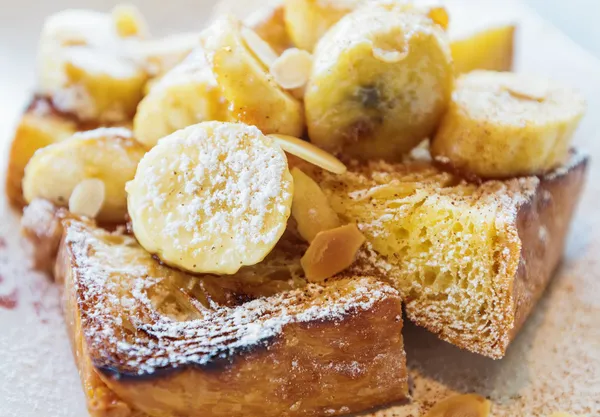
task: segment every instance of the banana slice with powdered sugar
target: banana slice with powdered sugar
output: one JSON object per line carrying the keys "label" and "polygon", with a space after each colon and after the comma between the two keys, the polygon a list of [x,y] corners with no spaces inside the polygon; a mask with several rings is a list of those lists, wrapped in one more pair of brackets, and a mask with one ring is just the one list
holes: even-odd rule
{"label": "banana slice with powdered sugar", "polygon": [[561,164],[567,157],[573,135],[585,111],[585,103],[583,97],[571,89],[545,79],[512,73],[485,71],[474,71],[459,78],[448,113],[444,117],[431,147],[432,155],[439,161],[471,174],[485,178],[500,178],[543,173]]}
{"label": "banana slice with powdered sugar", "polygon": [[148,251],[155,254],[165,263],[191,272],[223,274],[233,274],[246,265],[253,265],[263,260],[270,252],[285,230],[291,210],[293,191],[293,180],[288,168],[287,159],[281,147],[254,127],[238,123],[204,122],[176,132],[160,141],[140,162],[134,180],[127,184],[128,205],[134,233],[141,245]]}

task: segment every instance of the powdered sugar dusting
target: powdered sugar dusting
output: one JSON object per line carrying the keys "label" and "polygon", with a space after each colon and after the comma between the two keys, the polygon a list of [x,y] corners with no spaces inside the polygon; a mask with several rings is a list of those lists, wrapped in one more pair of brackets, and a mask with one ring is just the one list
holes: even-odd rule
{"label": "powdered sugar dusting", "polygon": [[73,138],[82,139],[91,139],[109,137],[116,137],[128,139],[132,138],[133,134],[131,130],[126,128],[120,127],[101,127],[96,129],[86,131],[76,132],[73,136]]}
{"label": "powdered sugar dusting", "polygon": [[[224,305],[213,302],[197,311],[195,319],[179,320],[156,309],[157,287],[167,284],[176,272],[159,265],[129,237],[113,235],[75,221],[66,228],[66,240],[75,260],[74,279],[82,317],[82,323],[90,352],[101,362],[96,365],[109,367],[123,373],[150,374],[161,368],[179,367],[190,364],[203,365],[226,358],[253,347],[266,345],[291,323],[342,320],[348,313],[369,310],[377,302],[389,296],[397,296],[397,292],[386,285],[367,278],[358,278],[348,281],[338,281],[328,286],[310,284],[303,288],[253,300],[239,305]],[[124,316],[118,310],[125,310],[127,318],[136,331],[131,333],[114,318]],[[352,374],[361,373],[356,364],[349,363],[342,371]]]}
{"label": "powdered sugar dusting", "polygon": [[[192,265],[200,265],[207,251],[212,251],[212,258],[206,264],[235,265],[234,272],[242,265],[256,263],[264,257],[264,244],[272,248],[284,231],[290,213],[292,184],[284,152],[268,138],[263,136],[257,128],[239,124],[210,122],[187,128],[161,140],[141,161],[135,180],[128,185],[130,211],[136,236],[149,251],[159,253],[162,259],[171,262],[184,256],[185,268],[192,270],[209,271]],[[153,236],[166,236],[160,243],[152,242]]]}

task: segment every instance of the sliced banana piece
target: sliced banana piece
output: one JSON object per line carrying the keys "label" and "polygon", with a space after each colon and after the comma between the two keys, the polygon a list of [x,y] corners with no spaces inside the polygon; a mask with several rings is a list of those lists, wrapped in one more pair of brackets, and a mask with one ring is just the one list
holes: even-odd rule
{"label": "sliced banana piece", "polygon": [[257,39],[250,34],[250,29],[246,28],[233,17],[226,17],[215,22],[203,33],[202,44],[214,74],[226,100],[230,103],[230,112],[233,119],[247,124],[256,126],[264,133],[279,133],[297,136],[302,134],[304,126],[303,109],[301,103],[277,84],[269,73],[269,61],[277,55],[273,52],[265,52],[265,48],[269,48],[265,41],[253,42]]}
{"label": "sliced banana piece", "polygon": [[115,6],[111,12],[116,31],[120,37],[126,38],[133,37],[147,38],[150,36],[147,22],[137,7],[130,4],[122,4]]}
{"label": "sliced banana piece", "polygon": [[179,64],[194,50],[200,45],[200,34],[191,32],[171,35],[163,38],[143,39],[130,38],[123,41],[123,47],[125,55],[135,63],[138,67],[143,69],[152,79],[162,76]]}
{"label": "sliced banana piece", "polygon": [[38,93],[51,98],[55,107],[62,112],[74,115],[81,121],[91,121],[101,124],[114,124],[129,120],[133,117],[137,105],[141,99],[147,76],[141,67],[128,57],[123,36],[139,43],[145,23],[142,16],[130,7],[123,6],[115,9],[113,14],[76,10],[68,10],[54,15],[47,19],[41,35],[38,57]]}
{"label": "sliced banana piece", "polygon": [[512,69],[516,27],[513,25],[508,25],[488,29],[474,34],[468,37],[453,40],[451,44],[451,49],[457,74],[467,73],[478,69],[482,70],[509,71]]}
{"label": "sliced banana piece", "polygon": [[355,11],[340,20],[320,41],[314,53],[312,70],[305,96],[305,106],[309,136],[312,142],[329,151],[343,153],[359,159],[374,159],[401,160],[402,156],[434,131],[449,102],[454,80],[448,39],[442,28],[421,12],[397,5],[379,5],[375,4]]}
{"label": "sliced banana piece", "polygon": [[64,84],[53,92],[52,97],[54,106],[63,112],[75,114],[80,120],[113,123],[129,120],[134,116],[137,106],[143,95],[143,90],[147,75],[132,62],[112,54],[85,47],[71,47],[61,51],[63,59]]}
{"label": "sliced banana piece", "polygon": [[244,20],[244,24],[253,30],[263,39],[279,54],[293,45],[286,28],[284,17],[284,8],[283,1],[279,4],[264,6],[252,13]]}
{"label": "sliced banana piece", "polygon": [[491,406],[491,402],[482,396],[475,394],[465,394],[463,395],[456,395],[448,398],[438,403],[427,413],[426,417],[461,417],[465,416],[474,417],[489,417]]}
{"label": "sliced banana piece", "polygon": [[227,108],[228,104],[223,97],[212,72],[206,60],[202,48],[193,52],[179,65],[167,73],[153,86],[148,94],[140,103],[134,119],[134,126],[135,138],[149,148],[153,147],[162,138],[180,129],[205,121],[215,120],[225,121],[229,118]]}
{"label": "sliced banana piece", "polygon": [[311,242],[318,233],[341,226],[341,222],[336,212],[332,209],[327,197],[318,184],[311,178],[298,168],[294,167],[291,172],[294,182],[294,194],[292,208],[292,216],[296,220],[298,232],[307,242]]}
{"label": "sliced banana piece", "polygon": [[585,111],[585,103],[583,97],[569,88],[539,77],[531,77],[519,74],[488,71],[474,71],[459,78],[449,110],[442,122],[432,144],[432,155],[439,161],[471,174],[484,178],[499,178],[543,173],[561,164],[567,156],[573,135]]}
{"label": "sliced banana piece", "polygon": [[361,5],[365,4],[368,0],[338,0],[334,1],[326,0],[285,0],[285,22],[290,36],[293,42],[297,47],[311,52],[321,37],[336,23],[343,17]]}
{"label": "sliced banana piece", "polygon": [[84,46],[96,49],[115,49],[120,39],[116,31],[110,14],[85,10],[69,9],[50,16],[45,21],[41,32],[37,58],[38,78],[38,91],[43,95],[52,96],[55,91],[64,87],[67,82],[64,66],[64,50],[73,46]]}
{"label": "sliced banana piece", "polygon": [[263,135],[257,128],[239,123],[205,122],[179,131],[161,140],[141,161],[134,179],[127,186],[129,211],[135,235],[142,246],[168,264],[186,270],[200,273],[233,274],[243,266],[257,264],[270,252],[285,230],[287,221],[290,215],[293,195],[293,182],[284,152],[273,140]]}
{"label": "sliced banana piece", "polygon": [[45,21],[42,30],[40,38],[40,46],[42,50],[45,45],[54,44],[65,47],[64,46],[84,45],[97,48],[109,48],[115,45],[119,41],[119,36],[115,26],[111,15],[107,13],[103,13],[89,10],[73,9],[67,9],[49,16]]}
{"label": "sliced banana piece", "polygon": [[302,139],[286,135],[275,134],[267,135],[282,147],[283,150],[308,162],[321,168],[336,174],[342,174],[347,171],[347,167],[338,159],[329,153]]}
{"label": "sliced banana piece", "polygon": [[23,181],[23,190],[25,199],[29,203],[36,198],[43,198],[62,206],[67,206],[76,187],[84,180],[95,179],[102,181],[105,187],[105,194],[102,207],[97,217],[102,223],[123,222],[127,211],[125,184],[134,177],[137,165],[146,150],[132,139],[131,131],[123,128],[102,128],[82,133],[77,133],[71,138],[38,150],[27,164]]}

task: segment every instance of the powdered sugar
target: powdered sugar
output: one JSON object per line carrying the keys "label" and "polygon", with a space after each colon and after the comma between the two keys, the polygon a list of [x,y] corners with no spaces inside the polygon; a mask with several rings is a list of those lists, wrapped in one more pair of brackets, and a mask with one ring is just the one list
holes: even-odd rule
{"label": "powdered sugar", "polygon": [[[351,312],[368,311],[376,302],[390,296],[397,296],[397,292],[384,284],[377,284],[373,279],[357,278],[344,284],[326,286],[314,285],[268,297],[262,297],[236,306],[213,304],[198,311],[199,317],[191,320],[178,320],[157,310],[156,288],[168,284],[174,273],[160,266],[129,237],[112,237],[106,232],[91,228],[79,222],[72,222],[66,231],[66,240],[74,258],[74,279],[82,317],[82,323],[88,347],[98,366],[109,366],[121,373],[152,374],[156,369],[184,366],[188,364],[205,365],[251,348],[268,344],[273,337],[280,335],[286,326],[292,323],[341,320]],[[113,319],[124,316],[118,312],[123,309],[137,332],[130,334]],[[362,371],[356,362],[345,365],[331,364],[352,376]],[[118,294],[127,294],[126,303]],[[92,305],[85,300],[96,300]],[[95,256],[88,256],[91,250]]]}
{"label": "powdered sugar", "polygon": [[[190,127],[161,140],[141,161],[135,180],[127,186],[130,197],[130,211],[136,236],[148,251],[159,253],[162,259],[199,272],[218,272],[233,273],[242,265],[258,263],[273,246],[284,231],[290,211],[292,183],[283,151],[268,138],[264,137],[257,128],[239,124],[211,122]],[[165,236],[160,243],[153,236]],[[211,252],[210,259],[204,259],[207,252]],[[221,271],[213,268],[226,268]]]}
{"label": "powdered sugar", "polygon": [[86,131],[76,132],[73,136],[73,138],[84,139],[90,139],[108,137],[116,137],[129,139],[133,137],[132,131],[126,128],[120,127],[102,127],[95,129]]}

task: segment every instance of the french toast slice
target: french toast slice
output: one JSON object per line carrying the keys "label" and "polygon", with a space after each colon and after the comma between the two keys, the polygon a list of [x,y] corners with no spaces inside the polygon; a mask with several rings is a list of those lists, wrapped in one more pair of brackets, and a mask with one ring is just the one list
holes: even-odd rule
{"label": "french toast slice", "polygon": [[74,117],[58,112],[53,108],[49,100],[41,97],[35,97],[21,117],[14,136],[9,153],[6,181],[6,191],[9,202],[16,207],[22,208],[26,204],[22,191],[22,183],[25,167],[36,150],[68,138],[77,131],[81,130],[79,124]]}
{"label": "french toast slice", "polygon": [[[161,416],[314,416],[348,414],[409,397],[402,337],[401,300],[398,292],[380,279],[363,275],[361,263],[322,285],[305,283],[299,260],[307,246],[291,233],[287,233],[264,263],[242,269],[238,274],[228,277],[190,275],[164,266],[139,246],[135,239],[119,232],[109,232],[83,220],[67,218],[62,221],[64,230],[55,269],[56,280],[64,285],[67,321],[79,370],[92,415],[107,417],[140,415]],[[25,217],[33,217],[36,213],[29,211]]]}
{"label": "french toast slice", "polygon": [[389,282],[401,292],[408,318],[438,335],[442,339],[468,350],[494,358],[501,358],[536,303],[561,260],[568,229],[582,189],[587,169],[587,158],[573,152],[565,165],[544,176],[487,181],[477,184],[467,182],[456,175],[442,170],[427,160],[415,160],[394,164],[379,162],[349,165],[348,173],[338,176],[307,166],[301,167],[317,181],[328,196],[332,206],[344,221],[357,223],[373,249],[373,264],[378,266]]}

